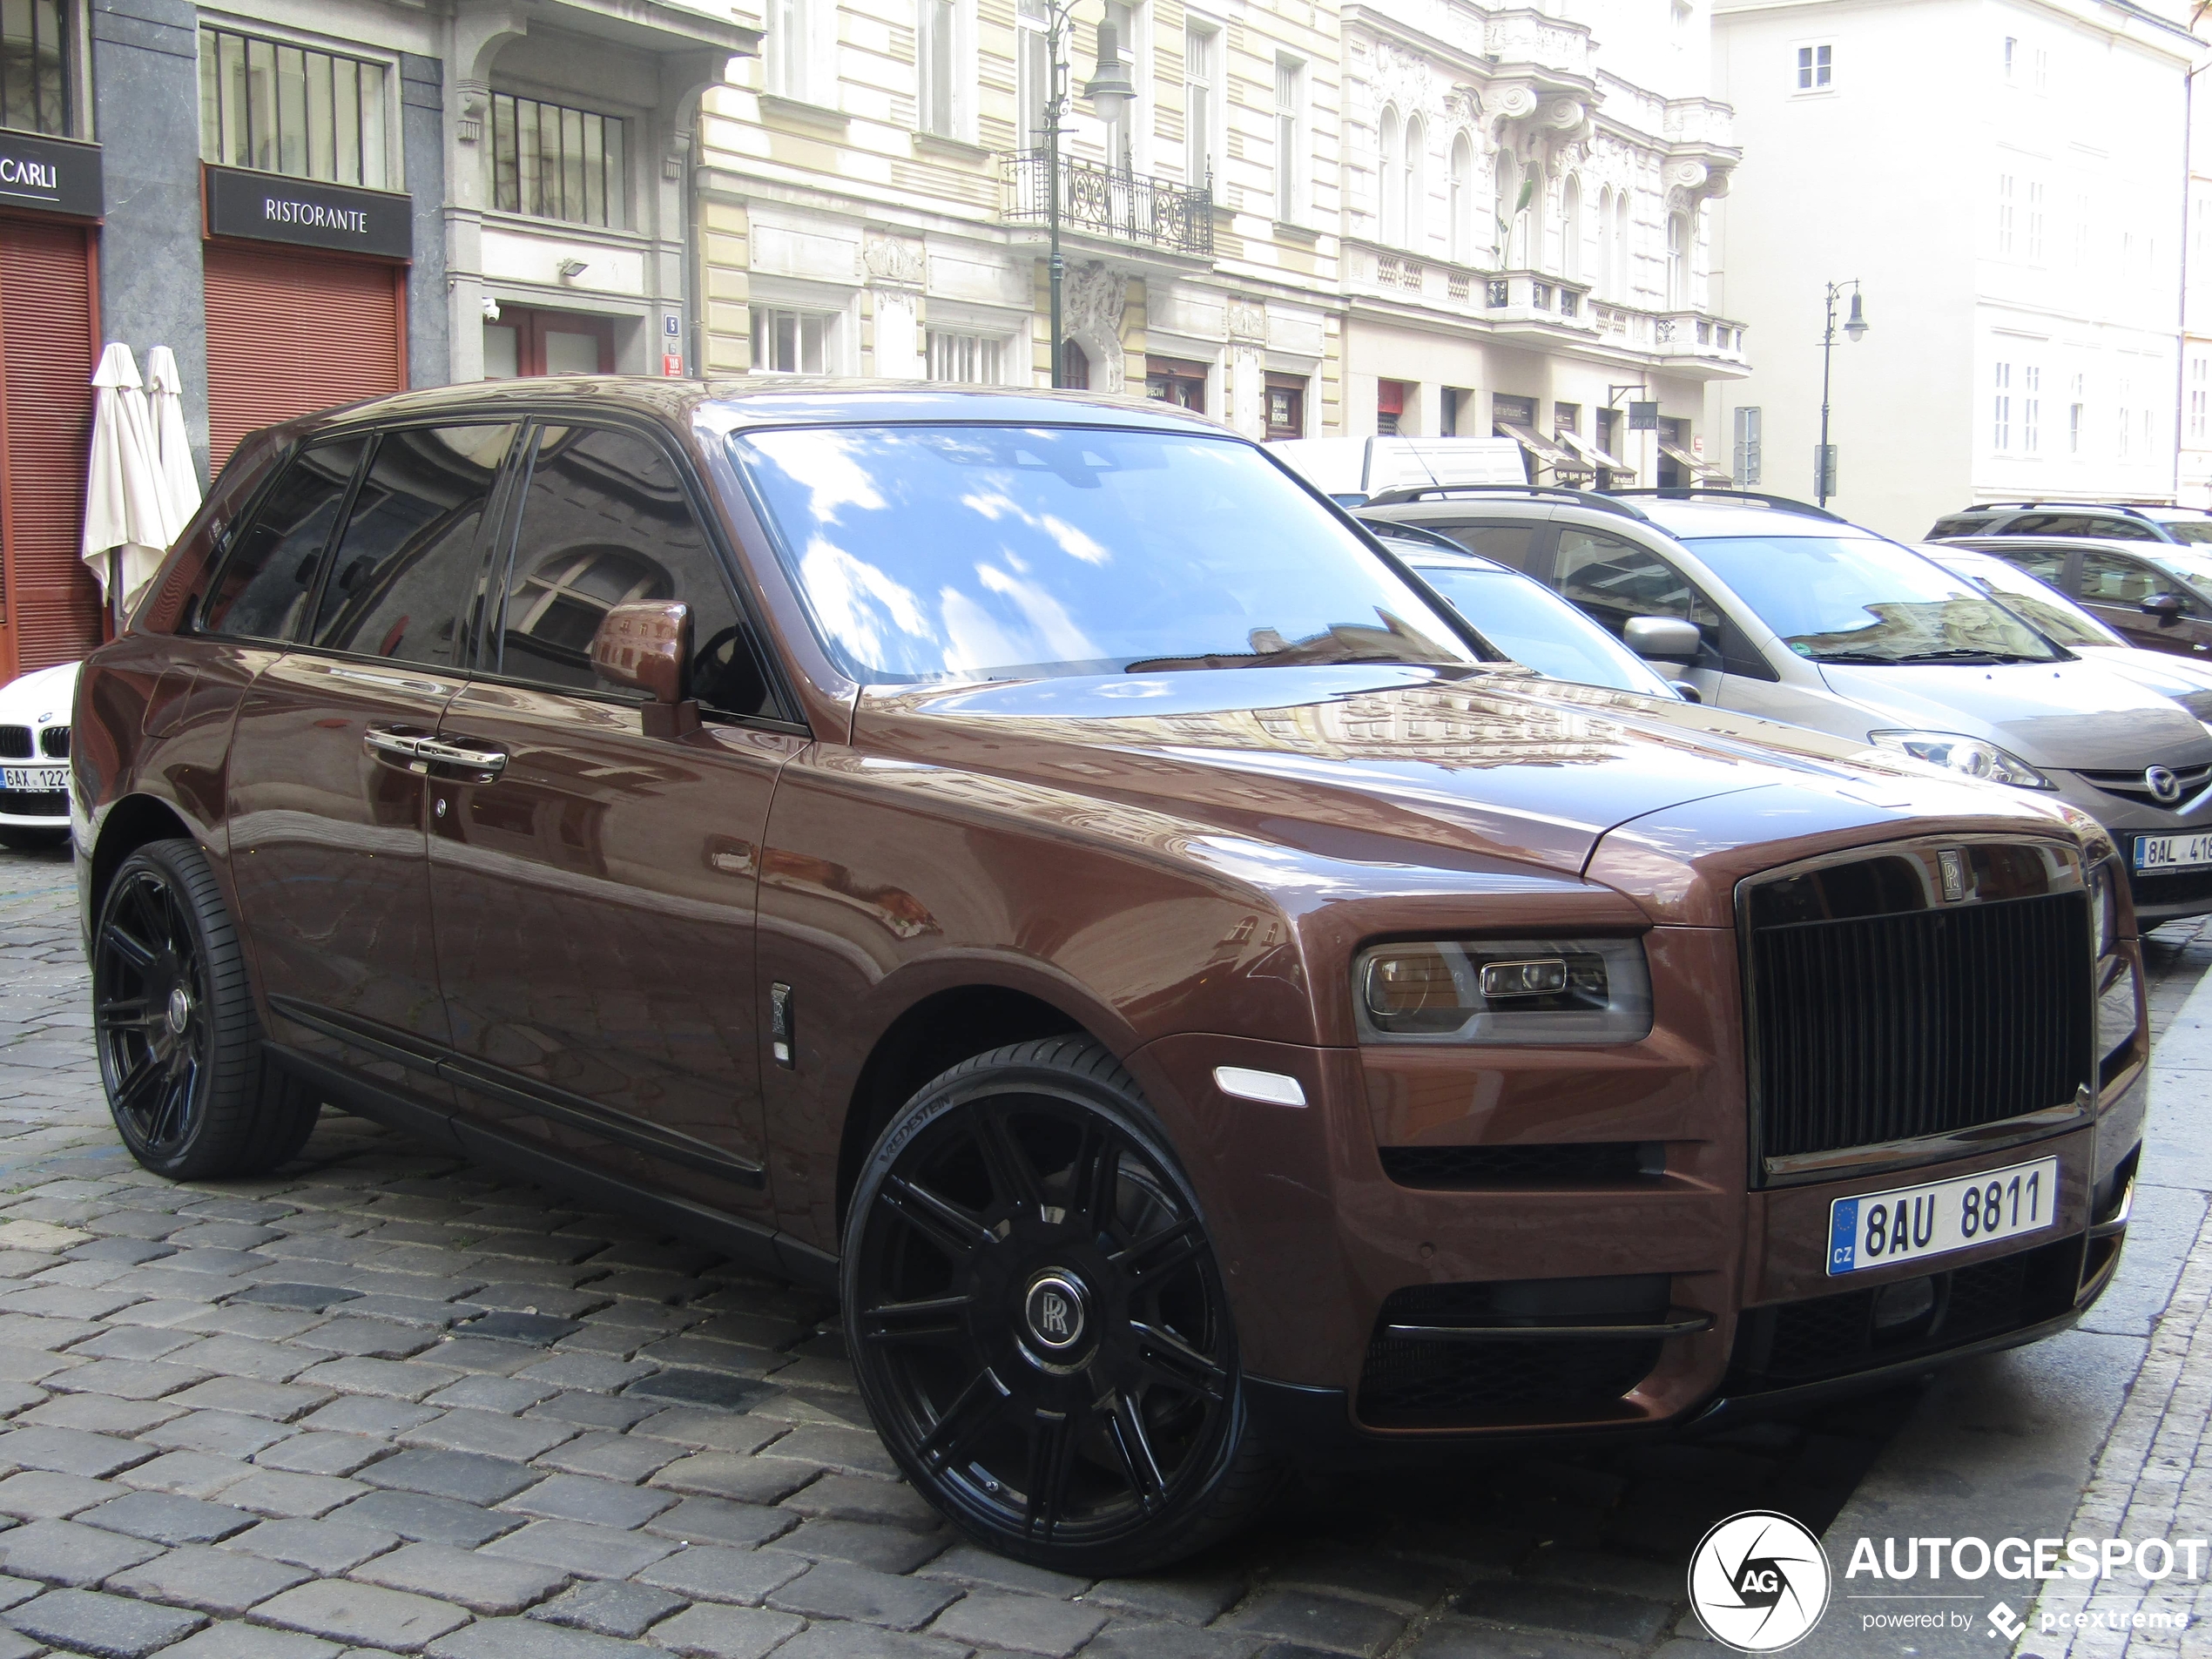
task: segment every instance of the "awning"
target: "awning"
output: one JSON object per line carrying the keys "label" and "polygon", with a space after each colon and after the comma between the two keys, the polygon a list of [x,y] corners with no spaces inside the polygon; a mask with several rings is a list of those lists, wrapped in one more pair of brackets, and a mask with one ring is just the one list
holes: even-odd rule
{"label": "awning", "polygon": [[1574,432],[1562,430],[1558,435],[1568,448],[1591,465],[1621,477],[1632,478],[1635,475],[1635,469],[1592,442],[1584,439]]}
{"label": "awning", "polygon": [[1593,470],[1590,465],[1553,442],[1540,436],[1529,428],[1501,421],[1496,428],[1499,433],[1514,440],[1541,465],[1549,467],[1555,472],[1588,473]]}
{"label": "awning", "polygon": [[1728,470],[1711,464],[1695,454],[1678,446],[1662,441],[1658,446],[1661,453],[1690,473],[1693,479],[1733,482],[1732,476]]}

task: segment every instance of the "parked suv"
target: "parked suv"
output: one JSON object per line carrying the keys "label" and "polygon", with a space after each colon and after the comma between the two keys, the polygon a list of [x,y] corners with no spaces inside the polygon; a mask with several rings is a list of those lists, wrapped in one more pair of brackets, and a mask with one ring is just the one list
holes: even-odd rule
{"label": "parked suv", "polygon": [[811,382],[570,380],[414,393],[293,423],[244,448],[124,636],[89,660],[77,702],[73,813],[101,1071],[124,1142],[153,1171],[236,1177],[290,1157],[326,1100],[696,1234],[766,1270],[835,1289],[862,1396],[901,1472],[963,1530],[1009,1554],[1092,1577],[1158,1564],[1224,1534],[1268,1501],[1282,1465],[1548,1429],[1627,1430],[1898,1374],[2062,1328],[2109,1282],[2128,1209],[2148,1069],[2136,927],[2108,836],[2058,799],[1896,765],[1822,763],[1705,732],[1692,705],[1544,683],[1489,653],[1331,503],[1252,444],[1182,410],[1080,395]]}
{"label": "parked suv", "polygon": [[1614,496],[1527,487],[1401,492],[1397,501],[1362,509],[1364,517],[1420,524],[1548,582],[1623,638],[1642,617],[1671,617],[1695,623],[1701,636],[1683,674],[1709,704],[1872,743],[1964,772],[2069,801],[2102,820],[2128,854],[2137,909],[2148,921],[2212,912],[2212,732],[2155,691],[2078,658],[2027,625],[1977,587],[1915,552],[1812,506],[1739,492],[1628,492]]}
{"label": "parked suv", "polygon": [[2135,646],[2168,653],[2212,658],[2212,546],[2089,541],[2051,536],[1960,536],[1936,544],[1992,553],[2067,595]]}
{"label": "parked suv", "polygon": [[2064,536],[2182,544],[2212,543],[2212,514],[2199,509],[2156,504],[2022,502],[1978,506],[1940,518],[1927,534],[1930,540],[1987,536]]}

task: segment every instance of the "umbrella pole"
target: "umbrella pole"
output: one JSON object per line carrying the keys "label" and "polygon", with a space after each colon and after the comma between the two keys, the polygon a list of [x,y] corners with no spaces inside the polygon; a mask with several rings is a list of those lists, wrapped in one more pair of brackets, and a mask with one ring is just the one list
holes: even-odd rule
{"label": "umbrella pole", "polygon": [[111,613],[111,637],[119,637],[123,631],[122,548],[111,549],[109,555],[110,574],[108,597]]}

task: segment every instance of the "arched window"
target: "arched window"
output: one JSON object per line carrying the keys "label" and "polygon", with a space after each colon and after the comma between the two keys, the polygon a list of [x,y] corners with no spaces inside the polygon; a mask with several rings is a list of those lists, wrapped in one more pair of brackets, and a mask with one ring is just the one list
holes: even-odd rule
{"label": "arched window", "polygon": [[1385,107],[1379,126],[1378,195],[1379,225],[1379,239],[1386,244],[1399,245],[1403,239],[1402,136],[1399,115],[1393,107]]}
{"label": "arched window", "polygon": [[1507,264],[1513,269],[1534,270],[1542,254],[1542,219],[1545,205],[1545,182],[1540,167],[1532,164],[1522,172],[1514,200],[1511,221],[1512,230]]}
{"label": "arched window", "polygon": [[1614,268],[1611,279],[1614,296],[1624,304],[1630,300],[1631,250],[1629,192],[1623,190],[1616,193],[1614,202]]}
{"label": "arched window", "polygon": [[1519,168],[1511,152],[1501,147],[1494,158],[1494,207],[1493,233],[1494,241],[1494,263],[1497,268],[1507,268],[1511,261],[1512,231],[1519,188]]}
{"label": "arched window", "polygon": [[1409,118],[1405,125],[1403,181],[1405,192],[1401,245],[1418,248],[1425,239],[1427,202],[1426,176],[1426,130],[1419,117]]}
{"label": "arched window", "polygon": [[1602,298],[1615,298],[1613,233],[1614,197],[1610,186],[1602,187],[1596,206],[1595,223],[1597,246],[1592,277],[1594,287]]}
{"label": "arched window", "polygon": [[1689,226],[1687,213],[1669,212],[1667,223],[1667,305],[1671,311],[1687,308],[1689,301]]}
{"label": "arched window", "polygon": [[1564,183],[1561,202],[1561,247],[1560,268],[1561,274],[1572,281],[1583,277],[1583,259],[1582,244],[1583,229],[1579,179],[1571,175]]}
{"label": "arched window", "polygon": [[1473,263],[1477,246],[1474,225],[1474,148],[1467,134],[1462,132],[1454,137],[1450,153],[1449,199],[1450,259],[1461,265]]}

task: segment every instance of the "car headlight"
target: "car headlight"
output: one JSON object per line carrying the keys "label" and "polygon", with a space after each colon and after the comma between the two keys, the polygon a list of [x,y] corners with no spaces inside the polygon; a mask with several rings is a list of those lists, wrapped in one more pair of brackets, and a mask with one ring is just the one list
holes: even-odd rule
{"label": "car headlight", "polygon": [[1941,732],[1887,731],[1870,733],[1871,740],[1878,746],[1912,756],[1917,759],[1969,776],[2027,788],[2047,789],[2054,787],[2044,775],[2018,757],[1985,739]]}
{"label": "car headlight", "polygon": [[1643,1038],[1652,1027],[1651,996],[1643,948],[1636,939],[1521,940],[1410,942],[1374,946],[1362,953],[1354,966],[1354,990],[1362,1040],[1373,1042],[1543,1045],[1629,1042]]}

